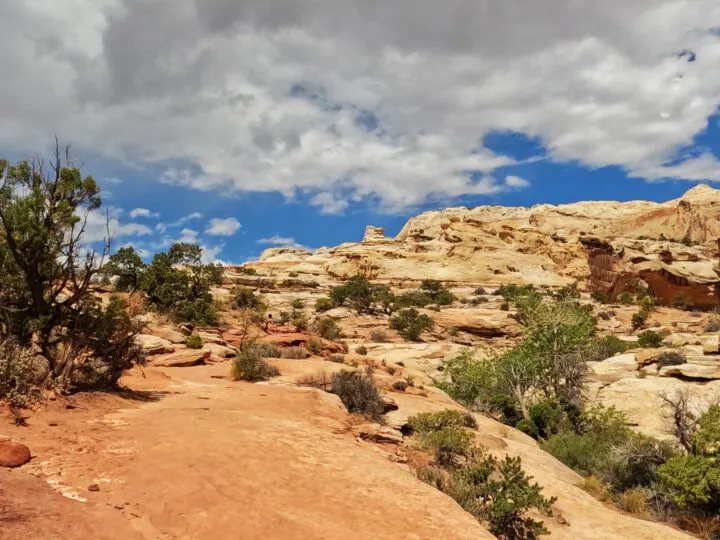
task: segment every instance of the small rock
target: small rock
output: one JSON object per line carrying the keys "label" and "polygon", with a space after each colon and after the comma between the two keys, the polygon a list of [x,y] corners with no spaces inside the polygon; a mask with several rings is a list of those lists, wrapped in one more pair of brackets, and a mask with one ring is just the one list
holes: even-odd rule
{"label": "small rock", "polygon": [[353,433],[358,437],[364,440],[367,440],[378,443],[395,444],[401,444],[403,440],[401,432],[390,427],[372,423],[356,425],[353,429]]}
{"label": "small rock", "polygon": [[141,347],[145,353],[151,355],[169,353],[174,352],[175,348],[171,342],[162,338],[153,335],[145,334],[140,334],[135,337],[135,343]]}
{"label": "small rock", "polygon": [[399,408],[398,404],[392,398],[385,396],[383,396],[383,405],[384,409],[383,413],[386,413],[392,411],[398,410]]}
{"label": "small rock", "polygon": [[31,454],[29,448],[22,444],[9,441],[2,441],[0,444],[0,467],[6,467],[13,468],[22,466],[31,459]]}
{"label": "small rock", "polygon": [[100,490],[100,488],[98,484],[92,484],[88,486],[88,491],[93,492],[99,492]]}
{"label": "small rock", "polygon": [[644,349],[635,353],[635,360],[639,366],[645,366],[656,362],[658,358],[662,352],[660,349]]}
{"label": "small rock", "polygon": [[720,353],[720,335],[713,335],[706,341],[703,347],[704,354],[716,354]]}

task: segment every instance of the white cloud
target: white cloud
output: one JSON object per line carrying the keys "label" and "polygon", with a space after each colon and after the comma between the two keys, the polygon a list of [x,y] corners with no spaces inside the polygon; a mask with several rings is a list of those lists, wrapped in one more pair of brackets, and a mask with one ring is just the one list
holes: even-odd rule
{"label": "white cloud", "polygon": [[262,244],[281,247],[289,247],[303,249],[308,249],[307,247],[300,244],[296,242],[294,238],[288,237],[282,237],[278,235],[274,235],[273,237],[260,239],[256,243]]}
{"label": "white cloud", "polygon": [[109,217],[102,211],[92,211],[88,213],[87,218],[86,227],[82,238],[84,242],[90,243],[103,241],[108,235],[108,230],[112,239],[132,236],[142,236],[152,234],[152,230],[143,224],[135,223],[121,223],[118,218],[120,211],[112,208]]}
{"label": "white cloud", "polygon": [[196,231],[191,229],[185,228],[180,233],[181,235],[178,241],[179,242],[191,244],[196,244],[199,242],[198,235],[199,233]]}
{"label": "white cloud", "polygon": [[[720,40],[713,30],[720,20],[718,0],[608,0],[593,3],[574,0],[451,0],[450,4],[427,0],[364,1],[338,0],[277,0],[273,2],[174,0],[57,0],[53,2],[3,2],[0,13],[5,29],[0,36],[0,64],[5,80],[0,88],[1,146],[32,152],[42,148],[50,131],[67,134],[78,147],[141,165],[175,164],[160,175],[165,182],[228,194],[237,191],[277,191],[291,198],[298,192],[316,194],[318,206],[331,213],[343,212],[349,203],[372,197],[391,212],[437,197],[494,193],[505,186],[488,180],[494,169],[513,161],[482,148],[482,136],[492,130],[515,130],[543,140],[551,160],[573,160],[592,167],[618,165],[639,176],[657,178],[718,179],[709,157],[674,164],[675,151],[691,144],[720,103]],[[487,180],[473,183],[470,170]]]}
{"label": "white cloud", "polygon": [[322,214],[339,214],[346,210],[349,205],[349,202],[345,200],[337,198],[331,193],[323,192],[324,193],[319,193],[312,198],[310,202],[313,206],[320,206]]}
{"label": "white cloud", "polygon": [[214,236],[233,236],[241,227],[241,225],[236,218],[228,218],[224,219],[212,219],[205,233]]}
{"label": "white cloud", "polygon": [[515,189],[521,189],[531,186],[530,182],[521,177],[510,175],[505,177],[505,184],[508,188]]}
{"label": "white cloud", "polygon": [[130,213],[130,217],[133,219],[140,217],[147,218],[156,218],[160,216],[160,214],[151,212],[149,209],[141,208],[134,208]]}
{"label": "white cloud", "polygon": [[148,249],[142,248],[138,246],[132,242],[128,242],[118,247],[121,248],[125,248],[130,247],[134,248],[136,252],[140,257],[144,259],[149,258],[152,254]]}

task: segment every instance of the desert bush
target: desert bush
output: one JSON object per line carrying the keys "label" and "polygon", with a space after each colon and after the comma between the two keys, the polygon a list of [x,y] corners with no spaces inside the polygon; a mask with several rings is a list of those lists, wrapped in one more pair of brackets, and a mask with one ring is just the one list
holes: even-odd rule
{"label": "desert bush", "polygon": [[333,354],[328,357],[329,362],[330,361],[336,363],[344,364],[345,358],[346,357],[342,354]]}
{"label": "desert bush", "polygon": [[608,499],[610,495],[609,490],[609,486],[596,476],[593,475],[585,478],[580,486],[583,490],[600,500],[604,501]]}
{"label": "desert bush", "polygon": [[299,386],[316,388],[329,393],[332,382],[332,377],[326,372],[322,371],[315,374],[302,376],[297,381]]}
{"label": "desert bush", "polygon": [[621,493],[618,498],[618,504],[623,511],[636,515],[642,515],[646,514],[648,507],[648,501],[649,497],[647,491],[641,488],[632,488]]}
{"label": "desert bush", "polygon": [[304,313],[300,312],[293,312],[293,317],[291,321],[291,325],[295,327],[297,331],[301,332],[307,330],[308,326],[308,322],[307,318]]}
{"label": "desert bush", "polygon": [[371,333],[371,341],[375,343],[386,343],[390,340],[386,332],[380,330],[376,330]]}
{"label": "desert bush", "polygon": [[241,287],[235,291],[234,298],[234,305],[236,309],[258,310],[264,307],[264,302],[262,298],[251,289],[246,287]]}
{"label": "desert bush", "polygon": [[332,307],[332,303],[330,299],[322,297],[324,298],[318,298],[315,303],[315,311],[319,313],[329,311]]}
{"label": "desert bush", "polygon": [[332,378],[330,391],[339,397],[349,412],[360,414],[365,417],[376,421],[381,419],[384,411],[384,403],[380,394],[372,379],[356,372],[341,371],[340,373],[334,374]]}
{"label": "desert bush", "polygon": [[292,319],[291,314],[285,311],[281,311],[279,314],[278,324],[282,326],[286,326],[286,325],[290,324]]}
{"label": "desert bush", "polygon": [[650,313],[648,311],[641,309],[641,310],[633,314],[631,319],[631,323],[633,330],[637,330],[644,326],[648,318]]}
{"label": "desert bush", "polygon": [[288,274],[290,278],[295,278],[299,276],[299,273],[295,271],[292,271]]}
{"label": "desert bush", "polygon": [[609,335],[594,339],[593,348],[593,354],[590,355],[589,360],[603,360],[625,352],[630,349],[635,345],[633,344],[622,340],[615,336]]}
{"label": "desert bush", "polygon": [[482,287],[479,287],[474,290],[474,295],[479,296],[481,296],[487,294],[486,290]]}
{"label": "desert bush", "polygon": [[368,350],[366,346],[362,345],[359,346],[355,348],[355,353],[359,355],[365,356],[368,354]]}
{"label": "desert bush", "polygon": [[601,473],[604,480],[612,485],[613,489],[617,491],[623,491],[634,488],[649,488],[657,481],[657,469],[677,453],[670,443],[654,439],[635,432],[629,432],[626,439],[613,445]]}
{"label": "desert bush", "polygon": [[501,311],[509,311],[510,307],[510,306],[509,302],[502,302],[499,307]]}
{"label": "desert bush", "polygon": [[303,347],[289,347],[281,350],[281,358],[288,359],[306,359],[308,356],[308,350]]}
{"label": "desert bush", "polygon": [[263,357],[262,353],[256,347],[251,345],[244,348],[238,352],[235,359],[233,360],[231,372],[232,376],[235,380],[242,380],[252,382],[256,382],[263,381],[280,374],[278,369],[267,362]]}
{"label": "desert bush", "polygon": [[715,332],[720,332],[720,318],[718,317],[714,317],[704,326],[704,331],[708,333]]}
{"label": "desert bush", "polygon": [[580,293],[577,288],[577,284],[573,284],[564,286],[556,291],[552,296],[557,300],[564,301],[571,300],[575,300],[580,298]]}
{"label": "desert bush", "polygon": [[245,267],[241,267],[238,269],[240,273],[251,276],[255,276],[258,275],[257,269]]}
{"label": "desert bush", "polygon": [[600,290],[596,291],[592,291],[590,294],[591,298],[595,301],[601,304],[606,304],[608,301],[608,294],[603,291],[598,291]]}
{"label": "desert bush", "polygon": [[392,389],[399,392],[403,392],[407,389],[408,385],[406,381],[402,380],[397,380],[399,381],[394,381],[392,385]]}
{"label": "desert bush", "polygon": [[321,339],[316,337],[311,337],[307,342],[307,348],[312,354],[317,355],[321,353],[323,348],[323,344]]}
{"label": "desert bush", "polygon": [[191,335],[186,338],[185,344],[188,348],[193,349],[201,349],[203,346],[203,342],[202,338],[198,335]]}
{"label": "desert bush", "polygon": [[291,305],[294,310],[300,310],[304,308],[305,306],[305,302],[301,299],[297,298],[293,300]]}
{"label": "desert bush", "polygon": [[39,361],[30,349],[23,347],[11,338],[0,342],[0,400],[4,400],[16,407],[27,407],[40,396],[37,387],[42,381],[43,374],[39,371]]}
{"label": "desert bush", "polygon": [[658,367],[662,368],[663,367],[681,365],[687,362],[685,355],[679,352],[673,351],[665,351],[658,356],[657,361]]}
{"label": "desert bush", "polygon": [[263,343],[259,343],[254,345],[255,350],[264,358],[282,358],[282,351],[276,346],[272,344]]}
{"label": "desert bush", "polygon": [[635,303],[635,298],[631,293],[627,292],[623,292],[617,297],[617,301],[621,304],[626,305],[631,305]]}
{"label": "desert bush", "polygon": [[447,409],[442,411],[434,413],[420,413],[408,418],[407,425],[411,432],[424,433],[441,430],[445,428],[454,427],[459,427],[477,429],[477,422],[472,414],[452,409]]}
{"label": "desert bush", "polygon": [[715,458],[698,455],[684,455],[671,458],[658,469],[658,482],[660,486],[680,509],[694,511],[700,511],[710,516],[720,514],[720,469]]}
{"label": "desert bush", "polygon": [[331,289],[330,296],[331,303],[333,307],[347,305],[360,313],[373,313],[377,311],[389,312],[394,299],[392,295],[385,286],[372,284],[367,278],[361,275],[357,275],[350,278],[345,284]]}
{"label": "desert bush", "polygon": [[390,328],[398,331],[403,338],[408,341],[418,341],[422,333],[427,330],[431,330],[434,326],[433,320],[428,315],[420,314],[415,308],[409,308],[401,311],[390,320]]}
{"label": "desert bush", "polygon": [[463,428],[452,426],[430,431],[418,433],[418,443],[421,449],[427,450],[431,452],[438,465],[445,467],[453,467],[457,465],[460,458],[468,457],[473,447],[473,437],[472,433]]}
{"label": "desert bush", "polygon": [[663,339],[662,335],[656,332],[649,330],[641,333],[638,336],[637,345],[642,348],[657,348],[661,346]]}
{"label": "desert bush", "polygon": [[332,318],[326,317],[318,320],[318,333],[324,338],[333,341],[335,341],[342,338],[342,333],[336,322]]}
{"label": "desert bush", "polygon": [[694,309],[694,302],[689,298],[678,292],[671,301],[671,306],[676,309],[688,311]]}
{"label": "desert bush", "polygon": [[529,421],[533,423],[536,427],[538,436],[544,439],[559,432],[562,426],[564,419],[564,412],[558,403],[551,400],[542,400],[533,404],[529,410]]}

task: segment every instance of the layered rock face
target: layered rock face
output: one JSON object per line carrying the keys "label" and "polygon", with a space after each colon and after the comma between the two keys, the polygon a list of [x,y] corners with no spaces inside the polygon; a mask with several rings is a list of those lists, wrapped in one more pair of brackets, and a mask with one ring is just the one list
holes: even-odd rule
{"label": "layered rock face", "polygon": [[717,304],[720,281],[718,266],[720,227],[720,191],[701,185],[692,189],[679,199],[661,203],[642,201],[620,202],[583,202],[558,206],[542,205],[526,208],[487,206],[427,212],[410,219],[395,238],[387,238],[381,228],[368,227],[362,242],[347,243],[331,248],[321,248],[313,252],[291,248],[275,248],[264,251],[258,262],[247,266],[269,271],[276,279],[294,279],[296,286],[325,285],[358,273],[399,286],[423,279],[437,279],[456,286],[499,285],[510,283],[526,283],[554,287],[575,283],[584,288],[615,294],[634,289],[643,282],[650,285],[665,305],[685,298],[700,308]]}

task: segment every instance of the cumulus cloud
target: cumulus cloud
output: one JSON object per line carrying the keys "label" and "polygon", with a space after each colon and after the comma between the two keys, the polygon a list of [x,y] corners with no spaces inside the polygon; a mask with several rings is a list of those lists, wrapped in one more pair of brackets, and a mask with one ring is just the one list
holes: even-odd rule
{"label": "cumulus cloud", "polygon": [[161,214],[152,212],[148,209],[142,208],[134,208],[130,213],[130,217],[133,219],[140,217],[147,218],[157,218]]}
{"label": "cumulus cloud", "polygon": [[88,213],[84,233],[82,238],[84,242],[91,243],[100,242],[107,238],[109,233],[111,238],[119,238],[131,236],[142,236],[152,234],[152,230],[145,225],[131,222],[127,223],[122,223],[118,218],[121,212],[116,209],[111,209],[108,215],[101,211],[92,211]]}
{"label": "cumulus cloud", "polygon": [[212,219],[208,227],[205,232],[212,236],[233,236],[241,227],[241,225],[237,219],[233,218],[228,218],[224,219]]}
{"label": "cumulus cloud", "polygon": [[307,247],[302,245],[295,241],[295,239],[291,237],[282,237],[277,234],[269,238],[258,239],[257,243],[267,245],[281,247],[289,247],[301,249],[308,249]]}
{"label": "cumulus cloud", "polygon": [[452,0],[443,4],[432,0],[280,0],[269,2],[222,0],[61,0],[40,3],[27,0],[0,4],[0,17],[6,29],[0,36],[0,64],[5,80],[0,88],[1,146],[34,152],[46,142],[48,133],[59,132],[83,148],[134,163],[165,167],[161,181],[228,194],[237,191],[276,191],[290,197],[306,192],[325,213],[342,213],[350,203],[368,198],[393,211],[434,198],[495,193],[508,185],[492,181],[492,170],[514,162],[481,146],[482,136],[492,130],[518,131],[542,140],[552,161],[576,161],[591,167],[617,165],[642,178],[718,179],[710,156],[677,161],[675,152],[691,143],[720,105],[720,40],[714,27],[720,19],[720,4],[715,0],[607,0],[595,3],[575,0]]}
{"label": "cumulus cloud", "polygon": [[511,189],[521,189],[529,187],[531,185],[530,182],[520,177],[512,175],[508,175],[505,179],[505,186]]}

